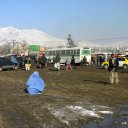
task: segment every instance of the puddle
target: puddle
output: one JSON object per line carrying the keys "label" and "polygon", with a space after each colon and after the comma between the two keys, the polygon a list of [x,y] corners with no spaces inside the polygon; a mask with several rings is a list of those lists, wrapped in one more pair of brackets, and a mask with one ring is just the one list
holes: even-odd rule
{"label": "puddle", "polygon": [[124,105],[119,106],[117,110],[112,114],[105,114],[104,113],[103,118],[102,120],[97,122],[98,121],[90,121],[87,125],[83,126],[80,127],[83,128],[128,128],[128,104]]}
{"label": "puddle", "polygon": [[[74,124],[75,124],[77,125],[73,127],[76,128],[81,125],[80,120],[82,120],[82,124],[85,120],[92,119],[100,120],[102,119],[104,114],[108,115],[112,115],[113,114],[112,110],[113,109],[106,106],[95,105],[89,104],[84,105],[82,104],[77,105],[79,104],[75,105],[71,105],[61,106],[56,106],[52,107],[54,106],[48,108],[49,110],[52,114],[53,115],[61,122],[65,124],[69,127],[73,125]],[[94,125],[94,128],[97,126],[97,128],[99,128],[99,126],[93,122],[89,122],[91,123],[87,126],[90,128]],[[85,128],[85,126],[84,126],[80,128]]]}

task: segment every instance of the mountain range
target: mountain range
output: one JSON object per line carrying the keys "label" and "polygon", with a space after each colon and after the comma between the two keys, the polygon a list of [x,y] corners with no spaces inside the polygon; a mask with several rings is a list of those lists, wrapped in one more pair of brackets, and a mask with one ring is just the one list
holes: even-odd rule
{"label": "mountain range", "polygon": [[15,41],[20,43],[25,42],[29,44],[30,45],[39,45],[48,47],[51,46],[57,46],[63,43],[64,45],[66,42],[64,40],[55,38],[39,30],[35,29],[21,29],[21,30],[14,27],[10,27],[12,26],[8,27],[0,28],[0,45],[5,44],[5,43]]}
{"label": "mountain range", "polygon": [[[30,45],[38,45],[46,47],[50,47],[65,46],[67,42],[67,40],[65,39],[59,39],[51,36],[42,31],[35,29],[18,29],[14,27],[10,26],[8,27],[0,27],[0,45],[5,44],[5,43],[15,41],[21,43],[25,42]],[[106,42],[101,41],[101,40],[96,42],[84,40],[79,40],[79,42],[75,42],[78,44],[76,45],[87,47],[101,47],[105,46],[105,47],[109,46],[114,47],[118,47],[122,45],[128,46],[128,37],[127,39],[119,40],[112,40],[114,41],[107,40]]]}

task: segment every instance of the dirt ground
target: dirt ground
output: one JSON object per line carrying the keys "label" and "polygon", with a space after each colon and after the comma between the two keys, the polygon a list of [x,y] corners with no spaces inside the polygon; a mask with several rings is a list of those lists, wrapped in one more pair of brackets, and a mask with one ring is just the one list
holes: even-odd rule
{"label": "dirt ground", "polygon": [[[19,70],[15,71],[13,70],[0,72],[0,128],[86,128],[90,127],[86,125],[91,121],[96,122],[103,121],[106,115],[104,117],[104,113],[107,112],[111,115],[117,111],[118,111],[118,106],[122,104],[128,104],[128,73],[121,70],[119,72],[119,77],[120,81],[118,85],[109,85],[109,73],[104,69],[93,66],[85,66],[76,68],[71,71],[66,71],[62,66],[60,71],[56,71],[51,67],[45,68],[43,69],[31,68],[31,71]],[[45,88],[44,92],[40,95],[34,96],[29,95],[23,91],[25,89],[27,80],[33,71],[39,71],[40,76],[44,79],[45,83]],[[115,125],[111,125],[109,128],[114,126],[117,128],[116,125],[117,123],[115,121]],[[127,122],[123,122],[122,126],[126,125],[127,128]],[[128,110],[127,106],[124,108]],[[104,128],[106,126],[100,126]]]}

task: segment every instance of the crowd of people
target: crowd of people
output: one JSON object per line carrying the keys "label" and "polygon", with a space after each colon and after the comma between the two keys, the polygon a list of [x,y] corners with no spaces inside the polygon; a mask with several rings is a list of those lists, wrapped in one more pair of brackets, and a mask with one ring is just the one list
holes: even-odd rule
{"label": "crowd of people", "polygon": [[[37,68],[44,68],[48,66],[52,63],[53,67],[54,68],[58,70],[60,70],[60,64],[61,58],[59,54],[58,53],[55,57],[51,58],[53,59],[51,63],[51,59],[47,59],[47,58],[44,53],[43,55],[39,56],[40,57],[34,56],[36,57],[28,56],[18,56],[17,59],[19,63],[19,68],[23,69],[23,68],[27,71],[29,71],[33,63],[36,64]],[[117,84],[119,83],[118,72],[119,63],[115,56],[113,55],[115,54],[111,54],[111,57],[109,59],[109,65],[108,70],[110,73],[110,83],[113,84]],[[68,70],[77,69],[76,63],[74,55],[70,56],[72,57],[67,57],[65,61],[65,70]],[[86,66],[87,62],[87,58],[84,56],[80,63],[81,66]],[[100,64],[100,67],[103,61],[103,59],[100,55],[98,60]]]}
{"label": "crowd of people", "polygon": [[[24,70],[29,71],[32,65],[36,65],[37,68],[44,68],[50,65],[53,65],[53,67],[59,70],[60,70],[60,66],[61,56],[58,54],[51,59],[49,59],[44,55],[46,54],[43,54],[39,56],[18,56],[17,59],[19,64],[19,68],[22,69],[26,69]],[[67,57],[65,60],[65,69],[68,70],[77,69],[76,64],[75,58],[73,54],[71,57]],[[86,66],[87,62],[87,60],[85,56],[84,56],[80,63],[81,66]]]}
{"label": "crowd of people", "polygon": [[[30,94],[30,95],[41,94],[43,92],[45,85],[45,84],[42,78],[40,77],[38,72],[36,71],[35,70],[29,78],[26,84],[27,85],[26,90],[26,92]],[[109,65],[108,70],[110,73],[110,84],[117,84],[119,83],[118,72],[118,68],[119,64],[118,59],[113,55],[115,54],[111,54],[111,58],[109,60]],[[75,65],[75,60],[74,55],[70,58],[68,57],[65,62],[66,66],[66,70],[72,70],[72,68],[77,69]],[[54,68],[58,68],[56,69],[60,70],[60,62],[61,58],[58,53],[55,58],[54,56],[53,58],[53,62]],[[47,63],[46,65],[47,60],[44,54],[43,56],[39,57],[37,61],[38,62],[41,64],[43,65],[41,66],[46,66],[47,68]],[[86,63],[87,61],[87,60],[85,56],[82,60],[82,65]],[[25,65],[28,64],[30,64],[30,58],[28,58]]]}
{"label": "crowd of people", "polygon": [[[38,57],[39,56],[14,56],[16,57],[12,56],[10,58],[11,60],[16,63],[18,62],[19,68],[21,69],[25,69],[26,71],[30,71],[31,66],[34,64],[35,64],[37,68],[43,68],[48,67],[51,63],[53,67],[53,68],[59,70],[60,70],[60,65],[61,57],[58,53],[54,58],[53,56],[52,60],[47,58],[45,55],[46,54],[43,54]],[[43,79],[40,77],[38,72],[36,71],[34,71],[28,80],[26,84],[27,85],[26,90],[26,92],[33,95],[37,94],[41,94],[44,89],[45,85]],[[118,60],[114,54],[111,54],[111,57],[109,59],[109,65],[108,70],[110,73],[110,84],[118,84],[119,82],[118,70],[119,64]],[[77,69],[75,57],[73,54],[71,57],[67,57],[65,60],[65,70],[70,70]],[[84,56],[81,61],[80,64],[80,66],[86,66],[87,62],[87,58]],[[103,61],[103,60],[102,56],[98,56],[100,57],[96,60],[99,62],[100,67]],[[94,63],[94,61],[92,58],[92,62]]]}

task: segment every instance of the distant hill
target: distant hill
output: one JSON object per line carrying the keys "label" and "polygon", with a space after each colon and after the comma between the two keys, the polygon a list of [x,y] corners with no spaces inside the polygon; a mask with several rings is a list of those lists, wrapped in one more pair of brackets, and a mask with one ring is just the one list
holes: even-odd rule
{"label": "distant hill", "polygon": [[[49,35],[39,30],[35,29],[18,29],[14,27],[10,26],[8,27],[6,27],[0,28],[0,45],[4,44],[8,42],[12,42],[10,41],[15,40],[17,42],[22,42],[20,43],[24,42],[28,43],[30,45],[39,45],[47,47],[53,47],[62,46],[66,46],[67,40],[61,39],[56,38]],[[100,45],[86,41],[79,41],[77,44],[80,46],[90,47],[95,46],[100,46]]]}
{"label": "distant hill", "polygon": [[[51,36],[39,30],[35,29],[18,29],[14,27],[10,26],[8,27],[1,27],[0,30],[0,45],[4,44],[13,40],[16,40],[14,41],[22,43],[25,42],[29,44],[29,45],[33,44],[34,45],[39,45],[47,47],[53,47],[62,46],[66,46],[67,40],[65,39],[59,39]],[[124,46],[128,46],[128,38],[118,38],[120,39],[116,38],[118,39],[108,40],[109,39],[105,40],[90,41],[84,40],[74,41],[78,46],[85,47],[109,47],[107,46],[115,47],[119,47],[123,45]]]}
{"label": "distant hill", "polygon": [[66,41],[52,37],[53,36],[50,36],[47,34],[39,30],[35,29],[17,29],[14,27],[3,27],[5,28],[0,28],[0,45],[4,44],[8,42],[12,42],[10,41],[15,40],[17,42],[21,42],[21,43],[25,41],[26,43],[31,44],[44,46],[48,47],[52,46],[55,47],[61,44],[64,44],[65,46]]}

